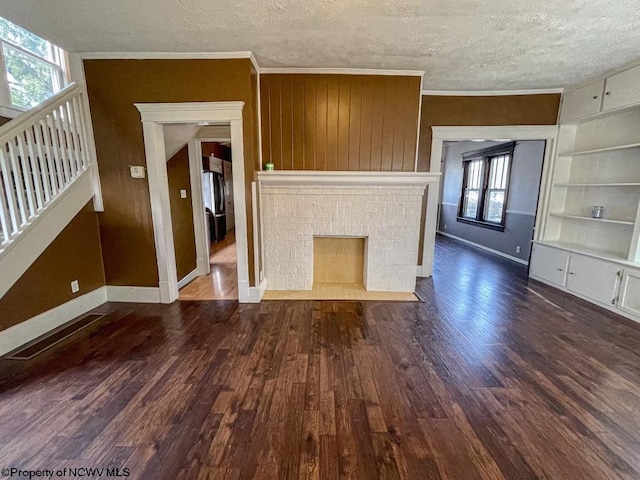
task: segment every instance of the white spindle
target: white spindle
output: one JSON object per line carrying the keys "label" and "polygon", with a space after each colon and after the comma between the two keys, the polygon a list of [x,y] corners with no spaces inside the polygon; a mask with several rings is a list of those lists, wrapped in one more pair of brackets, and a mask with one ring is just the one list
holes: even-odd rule
{"label": "white spindle", "polygon": [[90,166],[91,159],[88,154],[88,127],[82,88],[73,84],[37,107],[27,112],[0,129],[0,256],[8,244],[16,239],[29,227],[31,222],[78,177]]}
{"label": "white spindle", "polygon": [[15,154],[15,150],[13,145],[14,139],[11,139],[8,144],[9,148],[9,154],[14,183],[14,187],[17,193],[19,206],[19,212],[21,219],[21,225],[26,224],[28,219],[27,206],[27,199],[25,189],[25,182],[23,182],[23,177],[19,168],[18,155]]}
{"label": "white spindle", "polygon": [[[9,163],[7,162],[5,152],[4,146],[0,146],[0,170],[3,179],[4,193],[2,200],[6,199],[11,221],[11,233],[18,231],[19,222],[17,215],[17,201],[11,180],[12,176]],[[8,241],[10,236],[9,233],[5,233],[4,241]]]}

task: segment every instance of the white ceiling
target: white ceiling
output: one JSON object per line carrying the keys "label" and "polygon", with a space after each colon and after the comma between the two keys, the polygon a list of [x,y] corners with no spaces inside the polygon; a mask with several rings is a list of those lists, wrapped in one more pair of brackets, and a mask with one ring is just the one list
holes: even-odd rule
{"label": "white ceiling", "polygon": [[640,61],[640,6],[638,0],[137,0],[1,0],[0,14],[73,52],[206,52],[253,51],[261,67],[334,67],[426,70],[425,88],[437,90],[479,90],[559,87],[577,84],[633,61]]}

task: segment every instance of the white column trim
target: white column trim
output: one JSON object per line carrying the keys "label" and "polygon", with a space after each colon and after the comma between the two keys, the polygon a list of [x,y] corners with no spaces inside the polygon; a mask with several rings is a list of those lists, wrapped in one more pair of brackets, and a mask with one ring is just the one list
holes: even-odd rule
{"label": "white column trim", "polygon": [[178,283],[169,200],[167,172],[162,125],[168,123],[204,123],[208,122],[229,123],[231,127],[232,156],[237,167],[233,171],[235,216],[238,277],[238,293],[240,302],[249,302],[249,288],[247,223],[245,189],[243,127],[242,117],[244,102],[230,102],[161,103],[151,104],[135,104],[141,114],[144,135],[146,156],[158,270],[160,294],[160,303],[170,303],[178,299]]}

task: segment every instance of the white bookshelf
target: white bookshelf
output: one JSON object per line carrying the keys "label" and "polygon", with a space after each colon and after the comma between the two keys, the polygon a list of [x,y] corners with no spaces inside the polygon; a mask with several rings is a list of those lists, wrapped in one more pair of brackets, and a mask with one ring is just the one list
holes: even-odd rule
{"label": "white bookshelf", "polygon": [[[554,147],[556,154],[545,175],[530,266],[530,277],[640,322],[640,65],[568,92],[563,96],[557,142]],[[590,212],[594,206],[605,206],[603,218],[593,219]]]}
{"label": "white bookshelf", "polygon": [[[545,227],[539,238],[542,243],[572,245],[578,250],[584,248],[591,252],[601,252],[603,258],[614,258],[640,264],[640,256],[638,251],[640,191],[640,108],[577,123],[561,125],[559,131],[557,154],[553,167],[551,191],[547,209]],[[593,219],[590,212],[594,206],[605,206],[603,218]]]}

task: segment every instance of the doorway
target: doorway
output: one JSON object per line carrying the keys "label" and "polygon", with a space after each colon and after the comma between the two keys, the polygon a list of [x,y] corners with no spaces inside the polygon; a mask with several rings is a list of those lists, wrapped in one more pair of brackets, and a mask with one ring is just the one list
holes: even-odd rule
{"label": "doorway", "polygon": [[[238,301],[245,303],[260,300],[259,288],[253,287],[258,293],[253,295],[249,283],[247,221],[245,189],[245,180],[243,130],[243,102],[197,102],[199,103],[135,104],[141,114],[143,129],[156,252],[159,282],[159,297],[161,303],[171,303],[178,299],[179,293],[170,204],[163,125],[167,124],[230,125],[233,158],[242,168],[234,168],[232,173],[234,185],[234,215],[237,262],[237,279]],[[194,200],[193,205],[194,211],[199,211],[200,215],[194,215],[194,225],[198,263],[198,271],[208,272],[209,267],[207,246],[205,240],[204,207]],[[191,185],[198,185],[197,190],[201,188],[200,160],[194,142],[189,142],[190,171],[192,176]],[[196,166],[191,165],[192,160],[196,162]]]}
{"label": "doorway", "polygon": [[201,160],[201,190],[197,192],[204,210],[205,241],[208,251],[208,273],[197,277],[181,287],[178,300],[238,300],[237,251],[235,229],[235,215],[233,171],[233,158],[230,138],[218,137],[216,138],[200,138],[196,140],[196,148]]}

